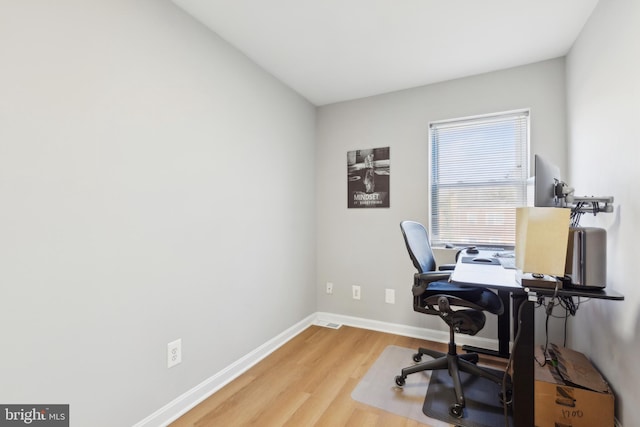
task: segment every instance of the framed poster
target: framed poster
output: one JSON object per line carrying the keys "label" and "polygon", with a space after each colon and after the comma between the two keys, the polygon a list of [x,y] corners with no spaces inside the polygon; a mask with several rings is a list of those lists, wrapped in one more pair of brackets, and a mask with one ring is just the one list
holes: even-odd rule
{"label": "framed poster", "polygon": [[383,148],[364,149],[351,151],[347,151],[348,208],[388,208],[390,205],[389,190],[390,172],[390,147],[381,147]]}

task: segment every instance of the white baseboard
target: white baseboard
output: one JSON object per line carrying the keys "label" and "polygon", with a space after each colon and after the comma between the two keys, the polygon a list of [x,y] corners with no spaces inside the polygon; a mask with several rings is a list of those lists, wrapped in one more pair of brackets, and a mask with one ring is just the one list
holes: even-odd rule
{"label": "white baseboard", "polygon": [[[338,324],[428,340],[447,343],[449,339],[449,332],[430,330],[423,328],[324,312],[316,312],[294,325],[256,349],[212,376],[137,423],[132,427],[165,427],[174,421],[253,366],[311,325],[317,325]],[[497,348],[497,340],[465,336],[460,336],[460,344],[472,345],[490,349]]]}
{"label": "white baseboard", "polygon": [[[449,331],[441,331],[419,327],[386,322],[324,312],[316,312],[317,317],[316,324],[327,323],[336,323],[366,329],[427,340],[436,342],[445,343],[449,342]],[[494,350],[498,350],[498,340],[468,335],[458,334],[456,337],[456,343],[460,345],[467,345]]]}

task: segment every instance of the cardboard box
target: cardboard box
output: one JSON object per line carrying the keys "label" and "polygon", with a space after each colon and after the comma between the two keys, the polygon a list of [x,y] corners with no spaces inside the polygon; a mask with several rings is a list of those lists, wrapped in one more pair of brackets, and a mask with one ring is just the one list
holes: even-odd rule
{"label": "cardboard box", "polygon": [[554,362],[547,362],[542,368],[538,362],[543,363],[545,359],[542,347],[536,349],[535,374],[535,426],[540,427],[614,427],[614,397],[610,388],[606,382],[584,354],[552,344],[548,347],[548,355]]}

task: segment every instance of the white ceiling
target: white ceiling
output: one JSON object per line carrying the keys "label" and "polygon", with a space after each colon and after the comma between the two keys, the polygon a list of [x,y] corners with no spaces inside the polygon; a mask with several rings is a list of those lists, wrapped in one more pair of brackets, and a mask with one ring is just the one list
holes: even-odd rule
{"label": "white ceiling", "polygon": [[315,105],[321,105],[379,94],[521,65],[563,56],[567,53],[599,0],[172,0],[175,4],[184,9],[277,78],[295,90]]}

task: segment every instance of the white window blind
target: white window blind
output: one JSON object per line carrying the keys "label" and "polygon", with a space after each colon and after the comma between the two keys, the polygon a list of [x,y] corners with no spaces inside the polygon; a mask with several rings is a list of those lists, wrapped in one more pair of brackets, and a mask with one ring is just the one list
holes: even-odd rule
{"label": "white window blind", "polygon": [[450,120],[431,123],[429,132],[431,165],[430,174],[430,235],[432,244],[511,246],[515,245],[515,207],[526,206],[528,169],[529,163],[529,110],[522,110],[478,117]]}

